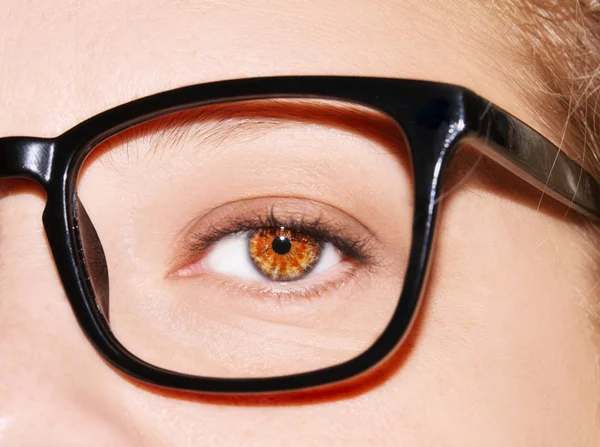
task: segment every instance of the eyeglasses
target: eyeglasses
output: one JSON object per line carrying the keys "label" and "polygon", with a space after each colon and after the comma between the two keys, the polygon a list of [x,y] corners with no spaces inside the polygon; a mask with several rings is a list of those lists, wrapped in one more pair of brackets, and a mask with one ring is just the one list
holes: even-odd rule
{"label": "eyeglasses", "polygon": [[590,216],[599,216],[600,198],[597,180],[532,128],[463,87],[438,83],[398,79],[304,76],[240,79],[189,86],[139,99],[94,116],[56,138],[9,137],[0,139],[0,177],[26,177],[42,185],[48,196],[42,221],[64,288],[81,328],[98,352],[123,373],[157,386],[207,393],[271,393],[319,387],[361,375],[383,361],[399,346],[409,330],[419,306],[431,259],[438,207],[446,171],[458,148],[469,145],[571,209]]}

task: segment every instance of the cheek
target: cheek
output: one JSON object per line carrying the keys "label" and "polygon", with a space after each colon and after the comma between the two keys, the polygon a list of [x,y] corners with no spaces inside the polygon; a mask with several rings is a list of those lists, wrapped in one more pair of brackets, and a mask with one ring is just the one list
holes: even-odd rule
{"label": "cheek", "polygon": [[590,435],[595,423],[595,348],[591,329],[578,290],[591,290],[591,268],[581,252],[582,243],[573,223],[563,222],[531,207],[484,192],[473,193],[461,191],[445,200],[441,216],[433,269],[413,353],[397,381],[399,388],[412,390],[417,405],[435,416],[437,429],[443,431],[443,420],[456,427],[481,427],[468,433],[482,445],[489,445],[489,439],[503,440],[499,445],[580,445],[573,440]]}

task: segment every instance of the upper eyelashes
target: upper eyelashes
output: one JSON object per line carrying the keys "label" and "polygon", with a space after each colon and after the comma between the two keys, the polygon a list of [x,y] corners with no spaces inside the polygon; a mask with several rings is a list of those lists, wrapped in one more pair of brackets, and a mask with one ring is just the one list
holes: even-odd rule
{"label": "upper eyelashes", "polygon": [[276,213],[272,202],[268,208],[260,208],[251,213],[235,207],[220,220],[193,232],[189,240],[190,263],[176,271],[174,276],[192,276],[210,273],[215,273],[225,277],[242,279],[257,283],[279,283],[293,290],[300,288],[305,289],[307,282],[291,287],[295,281],[307,279],[314,286],[314,282],[332,284],[333,276],[342,281],[342,272],[353,271],[361,266],[367,267],[373,263],[371,235],[339,217],[332,220],[319,209],[320,205],[306,207],[310,202],[305,202],[303,214],[299,209],[282,207],[284,202],[280,202]]}
{"label": "upper eyelashes", "polygon": [[[293,235],[294,240],[289,242],[289,250],[285,253],[276,253],[276,249],[282,252],[288,248],[288,244],[276,235],[282,230],[268,229],[252,230],[234,233],[226,236],[214,243],[206,252],[201,259],[178,273],[179,277],[207,273],[214,273],[224,276],[260,283],[270,282],[288,285],[300,279],[312,277],[314,273],[328,272],[331,268],[343,263],[343,259],[339,250],[330,243],[311,240],[294,230],[283,230],[284,234]],[[319,282],[327,282],[327,278],[320,277]],[[297,287],[285,287],[295,291]],[[273,241],[275,241],[275,249],[273,247]]]}

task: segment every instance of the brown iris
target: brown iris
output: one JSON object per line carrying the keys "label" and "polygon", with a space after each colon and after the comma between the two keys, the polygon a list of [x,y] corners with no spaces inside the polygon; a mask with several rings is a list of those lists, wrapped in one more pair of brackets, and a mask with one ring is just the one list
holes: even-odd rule
{"label": "brown iris", "polygon": [[277,229],[263,229],[255,231],[251,236],[249,242],[250,257],[259,270],[268,278],[275,281],[290,281],[298,279],[312,269],[319,257],[320,251],[320,244],[316,239],[296,231],[283,228]]}

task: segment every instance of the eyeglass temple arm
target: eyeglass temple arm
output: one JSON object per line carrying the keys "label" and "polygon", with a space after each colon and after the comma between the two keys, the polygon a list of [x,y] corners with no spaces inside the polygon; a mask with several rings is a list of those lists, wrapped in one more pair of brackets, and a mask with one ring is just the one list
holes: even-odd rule
{"label": "eyeglass temple arm", "polygon": [[470,110],[471,129],[477,129],[467,134],[462,141],[470,145],[545,193],[569,207],[589,216],[600,218],[600,186],[597,180],[579,164],[570,158],[556,146],[539,133],[521,121],[486,101],[478,98],[470,104],[477,105]]}
{"label": "eyeglass temple arm", "polygon": [[37,182],[43,186],[47,186],[50,180],[51,170],[54,153],[54,140],[50,139],[33,138],[25,137],[7,137],[5,138],[0,138],[0,178],[19,177],[28,178]]}

